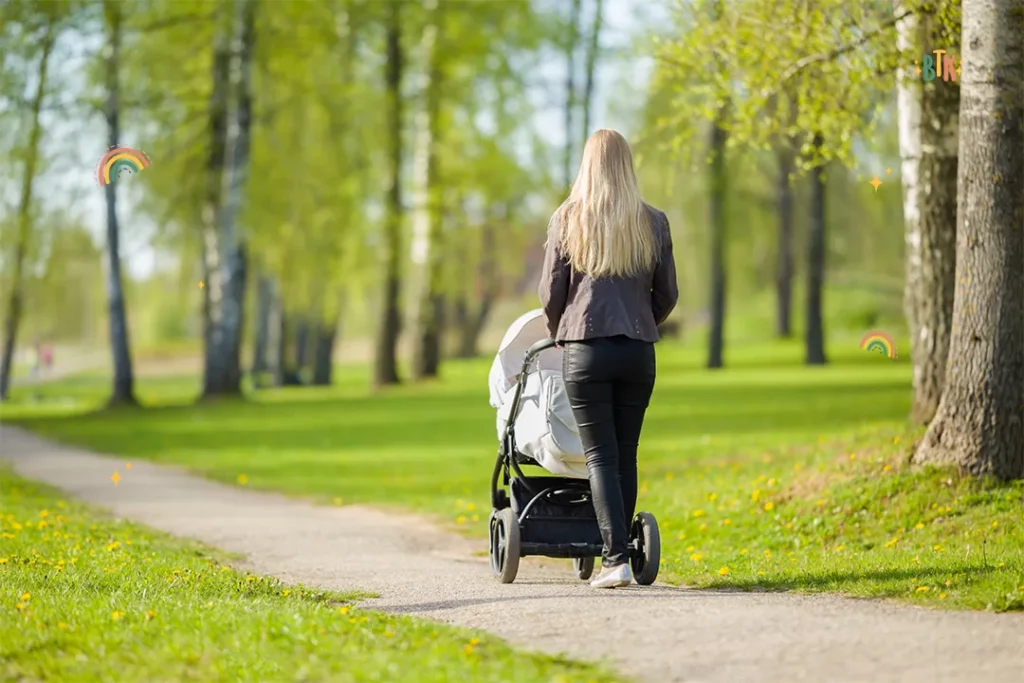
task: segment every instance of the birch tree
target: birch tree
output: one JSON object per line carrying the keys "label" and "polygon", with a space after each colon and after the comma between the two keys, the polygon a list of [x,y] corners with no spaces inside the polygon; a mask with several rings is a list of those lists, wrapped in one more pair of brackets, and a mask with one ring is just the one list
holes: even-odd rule
{"label": "birch tree", "polygon": [[918,463],[950,463],[971,474],[990,474],[1005,479],[1024,478],[1024,249],[1024,19],[1020,4],[1014,0],[962,0],[962,76],[960,94],[955,286],[951,341],[943,392],[934,418],[913,458]]}
{"label": "birch tree", "polygon": [[[942,14],[931,7],[903,2],[897,8],[898,45],[902,66],[897,76],[900,155],[906,248],[904,301],[911,342],[911,357],[913,365],[913,398],[911,417],[917,422],[928,423],[934,415],[942,392],[952,323],[956,248],[956,218],[959,88],[954,70],[950,81],[941,76],[926,84],[913,65],[936,46],[954,53],[959,51],[959,1],[942,4]],[[944,64],[935,66],[942,75]]]}
{"label": "birch tree", "polygon": [[11,382],[13,359],[24,302],[24,268],[32,231],[33,187],[40,165],[40,144],[43,132],[43,126],[40,115],[49,80],[53,50],[59,31],[60,14],[64,7],[55,3],[44,7],[40,15],[26,15],[25,29],[39,33],[39,51],[36,66],[36,80],[29,111],[29,134],[25,149],[20,191],[16,217],[16,231],[10,288],[3,327],[3,345],[0,351],[0,400],[7,400]]}
{"label": "birch tree", "polygon": [[[107,217],[106,235],[107,241],[107,300],[110,340],[114,371],[111,403],[133,405],[137,403],[134,393],[133,375],[120,255],[120,235],[117,210],[117,180],[111,177],[111,182],[104,187]],[[120,63],[122,36],[122,5],[117,1],[105,0],[103,7],[108,40],[105,57],[107,99],[104,113],[108,131],[108,142],[111,148],[120,144],[119,118],[120,114]]]}

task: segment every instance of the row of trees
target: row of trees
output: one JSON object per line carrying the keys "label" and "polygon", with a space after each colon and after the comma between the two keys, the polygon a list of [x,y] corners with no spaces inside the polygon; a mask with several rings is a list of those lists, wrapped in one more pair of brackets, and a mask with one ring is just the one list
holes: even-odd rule
{"label": "row of trees", "polygon": [[[157,161],[141,179],[145,210],[160,226],[159,244],[195,266],[195,281],[202,282],[203,396],[239,395],[243,376],[243,334],[253,328],[253,372],[277,383],[330,383],[331,357],[346,302],[365,297],[377,302],[374,385],[399,382],[398,340],[404,333],[413,340],[412,374],[417,378],[436,376],[443,354],[471,355],[495,301],[520,266],[520,259],[501,259],[499,254],[523,252],[522,230],[558,199],[562,183],[542,170],[555,152],[522,123],[533,114],[526,90],[542,56],[563,53],[574,75],[583,63],[584,86],[570,78],[565,96],[567,160],[590,122],[602,13],[601,0],[546,7],[541,3],[377,2],[366,0],[318,0],[302,3],[269,3],[264,0],[15,2],[4,5],[3,42],[15,56],[4,68],[23,80],[5,89],[11,118],[32,130],[23,147],[22,199],[9,279],[13,285],[6,311],[0,395],[6,397],[18,328],[33,223],[47,103],[56,99],[51,56],[54,44],[92,35],[102,47],[91,59],[87,85],[67,109],[73,115],[102,114],[109,145],[132,139]],[[105,187],[108,320],[114,363],[113,402],[134,403],[133,370],[122,272],[117,182]],[[255,300],[253,321],[245,321],[247,293]],[[31,102],[19,94],[34,81]]]}
{"label": "row of trees", "polygon": [[[1024,111],[1024,16],[1010,0],[987,3],[965,0],[936,5],[927,1],[825,3],[699,0],[679,11],[677,25],[658,50],[660,86],[674,92],[674,113],[658,122],[676,149],[705,149],[693,137],[709,127],[711,260],[709,367],[721,367],[725,309],[724,246],[727,242],[724,198],[728,181],[725,159],[729,149],[775,150],[780,181],[779,204],[778,333],[788,334],[791,291],[792,179],[807,170],[811,187],[806,294],[806,359],[811,365],[825,362],[822,325],[826,169],[852,163],[855,141],[872,131],[895,76],[905,224],[905,312],[912,342],[914,420],[931,425],[914,458],[919,462],[954,462],[969,472],[1024,477],[1024,313],[1021,309],[1021,264],[1024,169],[1021,122]],[[923,81],[911,65],[937,48],[961,55],[961,81]]]}

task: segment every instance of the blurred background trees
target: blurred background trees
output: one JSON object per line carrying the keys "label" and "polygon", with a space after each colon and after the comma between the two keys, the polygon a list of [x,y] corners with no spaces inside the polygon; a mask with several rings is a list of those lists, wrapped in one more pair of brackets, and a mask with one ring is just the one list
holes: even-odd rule
{"label": "blurred background trees", "polygon": [[[164,355],[195,360],[205,397],[239,395],[250,386],[330,384],[332,366],[343,359],[370,362],[374,387],[444,375],[445,359],[487,353],[512,317],[532,306],[546,219],[567,193],[586,137],[598,127],[620,128],[634,144],[644,193],[672,222],[683,300],[669,328],[706,347],[708,368],[729,367],[729,345],[776,337],[801,342],[807,364],[827,363],[829,344],[853,344],[870,328],[910,340],[915,421],[930,422],[942,397],[954,312],[960,82],[940,79],[924,83],[914,64],[937,48],[960,58],[961,2],[749,0],[507,0],[502,2],[327,0],[86,0],[51,2],[13,0],[0,6],[0,270],[4,332],[0,393],[5,395],[18,357],[38,338],[84,348],[113,341],[114,397],[131,401],[133,369]],[[144,149],[154,163],[145,173],[104,189],[82,182],[109,144]]]}

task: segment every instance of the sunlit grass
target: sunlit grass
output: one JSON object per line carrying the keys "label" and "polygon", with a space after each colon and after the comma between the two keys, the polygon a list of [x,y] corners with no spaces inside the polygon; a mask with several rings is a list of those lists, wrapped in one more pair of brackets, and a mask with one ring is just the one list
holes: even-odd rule
{"label": "sunlit grass", "polygon": [[177,540],[127,522],[112,520],[86,507],[57,499],[57,493],[16,478],[0,467],[0,679],[15,681],[252,681],[520,681],[616,681],[597,669],[544,656],[516,653],[492,636],[357,608],[356,595],[341,595],[233,571],[220,552]]}
{"label": "sunlit grass", "polygon": [[[921,430],[908,425],[910,365],[860,351],[854,338],[831,351],[829,367],[807,368],[798,343],[732,347],[725,371],[703,370],[703,350],[666,343],[658,346],[658,382],[641,443],[641,507],[657,514],[664,542],[662,579],[695,585],[838,592],[856,596],[891,597],[934,606],[999,610],[1024,608],[1024,487],[962,478],[949,471],[911,469],[906,461]],[[485,533],[488,481],[497,446],[494,413],[487,403],[487,359],[445,364],[443,380],[370,394],[366,368],[343,368],[337,386],[325,389],[287,389],[259,393],[250,402],[195,406],[188,403],[199,388],[196,378],[154,380],[140,385],[140,394],[158,409],[64,416],[25,404],[10,405],[4,412],[43,434],[110,453],[184,465],[219,480],[235,484],[244,473],[246,486],[280,490],[329,504],[368,503],[413,509],[481,538]],[[52,395],[77,395],[82,411],[106,389],[92,380],[45,388]]]}

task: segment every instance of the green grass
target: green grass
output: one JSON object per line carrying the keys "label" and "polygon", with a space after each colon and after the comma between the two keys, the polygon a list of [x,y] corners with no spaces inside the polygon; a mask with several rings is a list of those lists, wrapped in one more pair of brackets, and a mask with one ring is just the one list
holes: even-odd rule
{"label": "green grass", "polygon": [[[892,598],[941,607],[1001,610],[1024,609],[1024,485],[963,478],[951,471],[912,469],[906,462],[922,430],[908,425],[910,364],[862,352],[851,337],[839,349],[834,341],[829,367],[805,368],[798,343],[731,347],[725,371],[703,370],[703,350],[670,343],[658,346],[659,378],[641,442],[641,507],[657,514],[663,533],[662,579],[694,585],[769,590],[826,591],[856,596]],[[368,503],[413,509],[477,536],[485,536],[488,481],[496,449],[494,414],[487,404],[487,360],[445,364],[444,380],[369,394],[366,368],[344,368],[336,388],[265,391],[252,401],[196,406],[188,403],[198,387],[196,378],[150,381],[139,388],[152,410],[66,415],[92,406],[105,387],[88,378],[45,388],[52,395],[77,396],[78,408],[9,405],[4,413],[49,437],[121,455],[183,465],[218,480],[283,491],[329,504]]]}
{"label": "green grass", "polygon": [[261,683],[273,681],[610,681],[617,680],[594,668],[544,656],[516,653],[493,637],[418,620],[357,609],[353,601],[359,596],[332,594],[232,570],[220,552],[168,537],[131,523],[113,520],[84,506],[60,500],[52,490],[23,481],[0,468],[0,681],[249,681]]}

